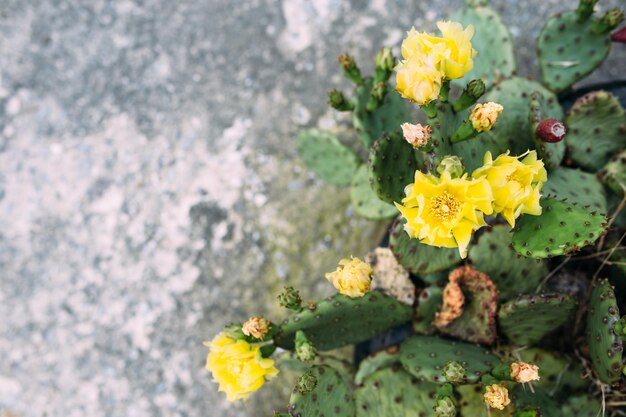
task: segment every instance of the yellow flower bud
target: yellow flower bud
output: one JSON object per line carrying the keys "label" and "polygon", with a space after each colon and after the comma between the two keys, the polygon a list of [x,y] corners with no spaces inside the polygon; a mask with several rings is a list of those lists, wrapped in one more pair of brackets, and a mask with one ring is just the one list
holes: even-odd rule
{"label": "yellow flower bud", "polygon": [[474,129],[479,132],[485,132],[490,130],[496,122],[497,118],[503,110],[503,106],[497,103],[491,102],[481,104],[477,104],[470,113],[470,120]]}
{"label": "yellow flower bud", "polygon": [[497,409],[502,410],[511,402],[509,398],[507,388],[501,385],[497,384],[493,384],[486,387],[486,391],[483,396],[485,402],[489,407]]}
{"label": "yellow flower bud", "polygon": [[225,392],[228,401],[235,401],[246,398],[264,384],[266,380],[274,377],[280,372],[274,365],[274,360],[261,357],[260,346],[250,344],[244,340],[237,340],[223,333],[219,333],[211,342],[204,342],[210,351],[207,357],[206,369],[212,373],[214,379],[219,385],[219,391]]}
{"label": "yellow flower bud", "polygon": [[253,316],[243,324],[242,329],[243,333],[247,336],[251,336],[257,339],[261,339],[262,340],[269,330],[270,322],[262,317],[258,316]]}
{"label": "yellow flower bud", "polygon": [[338,268],[333,272],[325,274],[326,279],[342,294],[351,297],[360,297],[366,294],[370,289],[371,281],[373,272],[372,268],[368,263],[364,262],[358,258],[353,257],[351,260],[347,259],[340,260]]}
{"label": "yellow flower bud", "polygon": [[430,141],[431,133],[431,127],[427,125],[423,127],[421,124],[417,124],[403,123],[401,126],[403,133],[404,137],[408,143],[410,143],[413,147],[417,149],[426,145]]}
{"label": "yellow flower bud", "polygon": [[510,365],[510,370],[511,378],[515,381],[519,383],[525,383],[541,379],[538,373],[539,368],[533,364],[522,362],[515,362]]}

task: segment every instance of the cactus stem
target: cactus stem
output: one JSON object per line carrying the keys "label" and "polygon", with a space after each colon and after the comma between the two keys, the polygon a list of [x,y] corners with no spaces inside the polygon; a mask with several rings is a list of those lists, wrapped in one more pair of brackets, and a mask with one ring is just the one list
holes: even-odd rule
{"label": "cactus stem", "polygon": [[469,120],[464,120],[463,124],[458,128],[456,132],[452,135],[451,140],[452,144],[454,144],[471,139],[479,135],[480,132],[475,130],[472,124]]}
{"label": "cactus stem", "polygon": [[595,34],[604,34],[609,32],[617,27],[624,19],[624,12],[621,10],[616,8],[607,11],[601,18],[596,19],[593,23],[591,27],[591,32]]}
{"label": "cactus stem", "polygon": [[442,102],[447,102],[448,100],[449,93],[450,89],[450,81],[446,79],[442,85],[439,96],[439,100]]}
{"label": "cactus stem", "polygon": [[437,116],[437,108],[436,103],[437,102],[433,101],[425,105],[421,106],[421,108],[430,120]]}
{"label": "cactus stem", "polygon": [[577,20],[581,23],[588,19],[593,13],[594,7],[598,0],[580,0],[578,7],[576,10]]}

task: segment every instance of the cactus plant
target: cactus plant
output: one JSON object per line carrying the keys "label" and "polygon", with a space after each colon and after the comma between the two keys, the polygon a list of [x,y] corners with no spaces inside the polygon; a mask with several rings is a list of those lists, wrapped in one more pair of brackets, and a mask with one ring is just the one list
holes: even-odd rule
{"label": "cactus plant", "polygon": [[421,244],[415,239],[410,239],[404,230],[402,222],[397,222],[391,227],[390,243],[390,247],[400,264],[411,273],[422,275],[444,270],[458,263],[460,259],[457,251],[453,249],[435,247]]}
{"label": "cactus plant", "polygon": [[434,284],[421,290],[415,311],[415,316],[413,322],[413,327],[415,332],[423,334],[431,334],[435,329],[433,322],[438,311],[442,303],[442,289]]}
{"label": "cactus plant", "polygon": [[587,394],[577,396],[568,398],[562,405],[561,409],[563,416],[580,417],[596,417],[601,413],[602,405],[599,399]]}
{"label": "cactus plant", "polygon": [[626,115],[617,98],[611,94],[603,91],[595,91],[587,94],[577,100],[569,111],[565,121],[568,132],[566,141],[569,155],[577,164],[584,168],[596,171],[601,169],[609,160],[626,146]]}
{"label": "cactus plant", "polygon": [[616,383],[620,378],[624,366],[622,362],[623,342],[620,336],[615,333],[614,326],[621,318],[614,291],[607,279],[594,281],[591,297],[589,303],[589,311],[587,319],[587,339],[593,368],[599,379],[608,384]]}
{"label": "cactus plant", "polygon": [[432,412],[432,397],[437,389],[437,385],[427,382],[418,381],[401,368],[387,367],[376,372],[366,378],[355,390],[356,416],[361,417],[398,416],[417,417],[428,415]]}
{"label": "cactus plant", "polygon": [[[562,139],[565,133],[565,128],[562,123],[553,118],[545,118],[544,113],[547,109],[547,105],[544,96],[536,92],[532,92],[529,104],[529,114],[530,132],[534,141],[534,146],[537,150],[539,156],[545,164],[546,169],[553,170],[559,166],[565,154],[565,144]],[[546,132],[540,135],[545,128],[545,121],[552,121],[556,121],[553,128],[549,132],[553,135],[546,135]],[[555,134],[556,130],[561,136]]]}
{"label": "cactus plant", "polygon": [[503,410],[489,409],[485,403],[483,397],[483,387],[479,384],[473,384],[471,385],[464,385],[456,387],[456,390],[460,396],[459,403],[461,417],[512,417],[512,410],[509,406]]}
{"label": "cactus plant", "polygon": [[432,336],[416,336],[409,337],[400,346],[400,360],[406,371],[421,380],[439,383],[446,383],[441,373],[447,362],[456,361],[466,367],[466,375],[467,383],[477,383],[483,374],[489,372],[499,361],[498,357],[481,347],[461,342],[456,342]]}
{"label": "cactus plant", "polygon": [[582,207],[552,198],[542,198],[543,213],[539,216],[524,216],[518,223],[515,229],[512,242],[514,250],[521,255],[529,257],[542,258],[566,254],[580,249],[595,242],[605,229],[607,225],[607,220],[605,216],[594,211],[590,212]]}
{"label": "cactus plant", "polygon": [[358,214],[366,218],[376,220],[389,218],[397,215],[398,211],[394,206],[379,199],[377,195],[371,187],[369,177],[367,166],[361,165],[357,170],[352,180],[350,194],[353,207]]}
{"label": "cactus plant", "polygon": [[542,339],[545,335],[561,326],[570,318],[577,306],[577,302],[572,296],[555,293],[533,295],[524,295],[502,304],[498,311],[498,323],[503,333],[507,336],[511,343],[521,346],[526,345],[531,345]]}
{"label": "cactus plant", "polygon": [[622,151],[611,159],[600,172],[599,175],[600,180],[607,185],[616,196],[623,197],[626,184],[626,151]]}
{"label": "cactus plant", "polygon": [[564,397],[573,392],[584,390],[588,383],[583,377],[584,373],[584,368],[576,359],[556,352],[552,352],[537,348],[530,348],[517,351],[513,354],[513,358],[518,357],[525,362],[532,363],[539,366],[541,380],[533,382],[534,386],[541,388],[553,395]]}
{"label": "cactus plant", "polygon": [[597,176],[579,169],[563,167],[559,167],[550,173],[548,180],[544,185],[541,192],[545,196],[550,196],[565,200],[570,203],[574,203],[590,210],[595,210],[603,213],[607,213],[607,202],[604,188]]}
{"label": "cactus plant", "polygon": [[275,337],[275,341],[277,345],[286,349],[293,349],[295,336],[297,330],[303,330],[310,341],[321,351],[328,350],[348,344],[357,343],[370,338],[386,330],[410,321],[412,313],[411,308],[379,292],[371,292],[359,298],[351,298],[338,294],[327,298],[317,303],[311,303],[303,311],[293,314],[282,322]]}
{"label": "cactus plant", "polygon": [[362,359],[354,378],[354,383],[357,385],[361,385],[365,379],[381,369],[390,367],[395,363],[399,363],[399,356],[397,352],[381,351]]}
{"label": "cactus plant", "polygon": [[548,265],[542,260],[538,262],[532,259],[521,257],[511,248],[512,238],[509,227],[505,225],[496,225],[480,235],[477,242],[469,251],[469,258],[476,269],[487,274],[496,286],[498,290],[500,303],[506,301],[516,296],[533,292],[537,289],[541,280],[548,272]]}
{"label": "cactus plant", "polygon": [[330,183],[341,186],[350,184],[358,165],[358,158],[351,149],[342,144],[336,136],[331,133],[315,129],[310,129],[299,134],[296,141],[296,146],[300,157],[308,168],[316,174],[321,179]]}
{"label": "cactus plant", "polygon": [[[355,410],[354,400],[348,384],[342,377],[339,372],[327,365],[314,366],[304,373],[299,382],[294,389],[290,399],[290,403],[288,409],[292,417],[302,416],[311,417],[336,416],[340,417],[343,416],[349,417],[354,416]],[[307,389],[303,390],[300,383],[308,381]]]}

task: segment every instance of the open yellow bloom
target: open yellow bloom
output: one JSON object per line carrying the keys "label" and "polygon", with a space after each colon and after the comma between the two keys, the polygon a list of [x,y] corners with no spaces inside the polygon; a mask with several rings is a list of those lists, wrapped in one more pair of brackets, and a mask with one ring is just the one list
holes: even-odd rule
{"label": "open yellow bloom", "polygon": [[443,76],[441,72],[435,67],[435,60],[430,57],[425,57],[415,56],[402,62],[396,68],[396,90],[400,93],[402,97],[415,101],[420,105],[424,105],[438,98],[440,93]]}
{"label": "open yellow bloom", "polygon": [[469,25],[464,29],[460,23],[448,21],[441,21],[436,24],[443,35],[443,39],[446,45],[444,57],[441,62],[441,70],[449,80],[463,77],[465,73],[471,71],[473,67],[473,59],[478,52],[472,47],[471,40],[475,31],[473,25]]}
{"label": "open yellow bloom", "polygon": [[506,406],[510,404],[510,401],[507,388],[501,385],[497,384],[493,384],[486,387],[486,391],[483,396],[486,403],[489,407],[498,409],[503,410]]}
{"label": "open yellow bloom", "polygon": [[368,263],[364,262],[358,258],[354,257],[351,260],[347,259],[340,260],[338,268],[333,272],[325,274],[326,279],[342,294],[353,298],[365,295],[370,289],[373,271],[372,267]]}
{"label": "open yellow bloom", "polygon": [[461,257],[465,258],[467,254],[467,248],[473,232],[486,224],[482,214],[491,214],[493,210],[492,203],[493,197],[490,185],[484,178],[476,179],[468,179],[466,174],[459,178],[452,178],[449,171],[443,171],[440,177],[416,171],[414,181],[405,188],[406,197],[402,200],[402,204],[395,203],[402,215],[406,220],[405,229],[410,237],[419,239],[423,243],[434,246],[443,247],[458,247]]}
{"label": "open yellow bloom", "polygon": [[531,381],[540,380],[539,372],[538,374],[539,369],[536,365],[524,362],[513,362],[510,366],[510,372],[511,378],[515,381],[519,383],[526,383]]}
{"label": "open yellow bloom", "polygon": [[250,344],[243,340],[236,340],[220,332],[211,342],[204,343],[210,349],[206,363],[206,369],[212,373],[215,381],[219,383],[219,390],[226,393],[228,401],[235,401],[246,398],[264,384],[266,380],[277,375],[279,371],[274,365],[274,360],[261,357],[260,346]]}
{"label": "open yellow bloom", "polygon": [[509,156],[508,152],[499,156],[494,161],[490,152],[485,153],[484,166],[477,169],[473,172],[472,177],[477,178],[485,178],[490,184],[493,191],[495,213],[501,213],[510,225],[514,228],[516,218],[523,214],[540,215],[542,211],[540,204],[541,190],[543,184],[547,179],[547,174],[542,161],[537,159],[537,153],[533,150],[518,156]]}
{"label": "open yellow bloom", "polygon": [[481,104],[477,104],[471,111],[469,118],[475,131],[480,132],[485,132],[490,130],[495,124],[499,116],[503,110],[503,106],[497,103],[491,102]]}

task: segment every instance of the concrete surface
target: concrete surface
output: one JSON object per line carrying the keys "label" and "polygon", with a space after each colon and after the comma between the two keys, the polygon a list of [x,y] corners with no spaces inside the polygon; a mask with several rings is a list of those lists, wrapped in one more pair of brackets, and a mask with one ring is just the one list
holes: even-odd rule
{"label": "concrete surface", "polygon": [[[307,299],[332,292],[321,273],[333,269],[338,258],[352,254],[362,256],[376,241],[384,226],[354,218],[345,192],[316,181],[296,159],[292,138],[301,127],[333,128],[346,120],[325,107],[325,90],[346,85],[336,68],[335,56],[348,49],[370,69],[370,57],[381,45],[398,43],[410,25],[433,30],[435,21],[461,5],[461,1],[373,0],[193,0],[74,0],[0,0],[0,369],[0,416],[50,416],[270,416],[272,408],[287,402],[287,374],[244,404],[229,405],[203,368],[206,349],[200,344],[229,322],[260,312],[279,318],[273,299],[284,282],[298,285]],[[493,1],[514,33],[522,75],[537,75],[532,41],[547,14],[575,6],[575,0]],[[617,44],[608,61],[590,80],[617,78],[626,60],[626,47]],[[605,8],[620,1],[602,1]]]}

